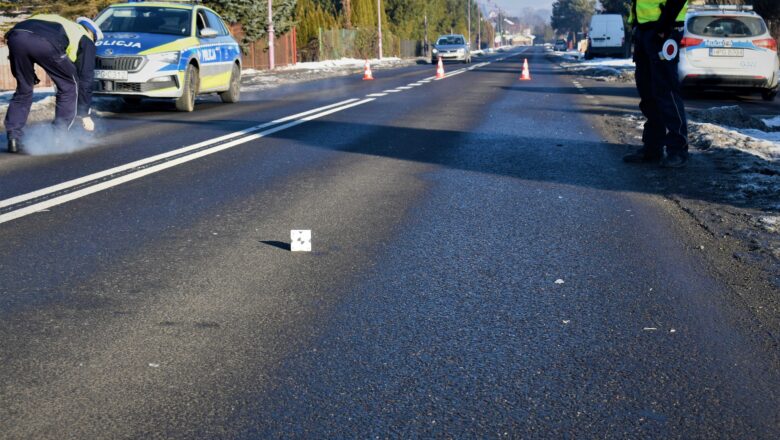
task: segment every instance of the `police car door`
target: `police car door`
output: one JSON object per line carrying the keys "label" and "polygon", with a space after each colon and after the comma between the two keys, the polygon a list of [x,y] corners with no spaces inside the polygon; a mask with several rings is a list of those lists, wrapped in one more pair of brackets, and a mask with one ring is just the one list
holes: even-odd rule
{"label": "police car door", "polygon": [[196,17],[197,35],[199,41],[198,56],[200,63],[200,91],[223,91],[229,88],[232,65],[231,60],[225,59],[223,47],[225,43],[225,29],[218,17],[210,11],[203,8],[198,8]]}

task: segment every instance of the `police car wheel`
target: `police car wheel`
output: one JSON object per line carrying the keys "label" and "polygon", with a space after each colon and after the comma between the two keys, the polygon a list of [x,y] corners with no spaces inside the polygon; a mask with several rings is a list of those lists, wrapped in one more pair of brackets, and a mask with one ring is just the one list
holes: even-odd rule
{"label": "police car wheel", "polygon": [[234,64],[232,71],[229,89],[227,91],[219,93],[220,99],[225,103],[235,103],[239,101],[240,97],[240,82],[241,72],[239,66],[236,64]]}
{"label": "police car wheel", "polygon": [[184,89],[181,97],[177,98],[175,103],[178,111],[187,112],[193,112],[195,105],[195,101],[198,91],[198,81],[199,75],[198,70],[195,66],[190,64],[185,72],[184,85]]}
{"label": "police car wheel", "polygon": [[778,92],[777,88],[773,90],[766,90],[762,91],[762,99],[769,102],[774,101],[778,93]]}

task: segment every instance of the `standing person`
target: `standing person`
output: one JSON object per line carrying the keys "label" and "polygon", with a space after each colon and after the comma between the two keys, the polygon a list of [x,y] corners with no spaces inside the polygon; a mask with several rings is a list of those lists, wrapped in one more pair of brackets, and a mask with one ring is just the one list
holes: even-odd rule
{"label": "standing person", "polygon": [[[659,54],[665,41],[671,38],[679,44],[682,37],[685,16],[687,12],[688,2],[684,0],[633,0],[629,23],[634,26],[634,60],[636,64],[636,83],[640,98],[640,108],[647,121],[644,126],[643,139],[643,147],[634,153],[624,156],[623,161],[630,163],[660,162],[662,167],[673,168],[683,168],[688,163],[688,132],[686,115],[680,91],[680,83],[678,73],[679,55],[671,61],[664,60]],[[665,145],[667,156],[663,155]]]}
{"label": "standing person", "polygon": [[69,130],[78,115],[84,128],[89,131],[94,130],[94,124],[89,115],[91,103],[96,52],[95,42],[102,38],[102,33],[97,25],[90,19],[81,16],[74,22],[57,15],[39,14],[15,25],[6,36],[12,73],[17,82],[17,87],[4,120],[8,136],[8,152],[17,153],[22,146],[21,141],[32,103],[34,85],[39,82],[34,70],[34,64],[40,65],[53,81],[57,87],[54,126]]}

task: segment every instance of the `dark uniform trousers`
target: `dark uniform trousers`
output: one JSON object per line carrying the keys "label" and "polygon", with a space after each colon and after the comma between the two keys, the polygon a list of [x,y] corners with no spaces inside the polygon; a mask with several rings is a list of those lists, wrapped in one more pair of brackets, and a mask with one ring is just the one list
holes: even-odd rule
{"label": "dark uniform trousers", "polygon": [[60,127],[68,128],[72,125],[77,112],[78,98],[78,80],[76,66],[63,51],[57,49],[46,39],[33,33],[22,30],[13,30],[7,37],[12,72],[17,82],[17,88],[8,108],[5,120],[5,126],[8,133],[9,139],[22,139],[22,130],[27,120],[33,100],[33,90],[37,79],[34,70],[34,63],[42,67],[56,85],[56,106],[54,124]]}
{"label": "dark uniform trousers", "polygon": [[[678,72],[679,56],[670,62],[659,58],[663,42],[654,29],[636,29],[634,59],[636,66],[636,83],[640,98],[640,108],[647,121],[644,126],[643,143],[647,150],[653,152],[662,152],[665,145],[669,155],[679,155],[684,157],[688,156],[688,131],[686,114],[680,91],[680,84]],[[672,37],[679,43],[681,39],[681,32],[674,30]]]}

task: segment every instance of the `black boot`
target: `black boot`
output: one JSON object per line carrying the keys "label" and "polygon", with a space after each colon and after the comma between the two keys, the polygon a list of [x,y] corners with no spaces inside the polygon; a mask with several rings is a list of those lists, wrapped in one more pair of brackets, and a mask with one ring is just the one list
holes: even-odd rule
{"label": "black boot", "polygon": [[663,156],[661,149],[651,149],[647,147],[643,147],[638,150],[623,157],[623,161],[627,163],[655,163],[660,162]]}
{"label": "black boot", "polygon": [[8,140],[8,144],[7,148],[9,153],[18,153],[21,147],[21,142],[17,139],[9,138]]}
{"label": "black boot", "polygon": [[663,168],[683,168],[687,165],[688,161],[688,155],[680,154],[672,154],[669,155],[661,161],[660,166]]}

